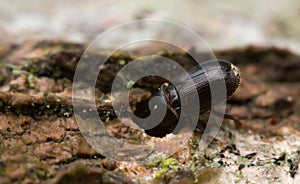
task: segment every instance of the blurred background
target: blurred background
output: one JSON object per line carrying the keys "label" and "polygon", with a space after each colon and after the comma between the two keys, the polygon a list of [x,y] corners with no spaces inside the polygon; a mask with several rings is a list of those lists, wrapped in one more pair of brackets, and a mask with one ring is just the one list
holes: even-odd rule
{"label": "blurred background", "polygon": [[88,0],[84,1],[76,0],[57,1],[49,0],[34,1],[30,0],[9,0],[11,1],[0,0],[0,41],[3,43],[18,43],[30,39],[60,39],[82,43],[88,43],[93,40],[102,32],[114,26],[130,21],[140,19],[164,19],[174,21],[189,27],[203,37],[208,44],[213,49],[224,49],[243,46],[251,44],[259,45],[276,46],[282,48],[288,48],[297,53],[300,53],[300,10],[300,1],[296,0],[245,0],[241,1],[237,0],[217,1],[201,0],[179,1],[181,0],[163,1],[159,0],[147,1],[122,0],[110,1]]}

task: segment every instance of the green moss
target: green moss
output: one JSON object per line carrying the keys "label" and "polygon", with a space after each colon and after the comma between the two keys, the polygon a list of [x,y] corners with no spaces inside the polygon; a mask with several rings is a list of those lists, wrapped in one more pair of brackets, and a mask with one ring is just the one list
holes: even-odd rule
{"label": "green moss", "polygon": [[170,169],[166,168],[162,168],[162,169],[156,172],[155,171],[154,177],[155,179],[162,178],[162,176]]}
{"label": "green moss", "polygon": [[173,158],[168,158],[164,155],[163,154],[159,154],[154,157],[151,157],[146,165],[147,167],[152,168],[156,167],[160,167],[160,170],[156,171],[154,174],[154,178],[157,179],[162,178],[162,176],[166,173],[170,171],[176,171],[181,168],[177,160]]}
{"label": "green moss", "polygon": [[119,65],[123,66],[124,64],[125,66],[126,62],[124,59],[121,59],[117,62],[119,62]]}
{"label": "green moss", "polygon": [[155,157],[151,157],[146,165],[146,166],[151,168],[156,167],[158,167],[161,163],[162,161],[166,159],[166,156],[161,154],[156,155]]}
{"label": "green moss", "polygon": [[173,158],[169,158],[165,160],[164,160],[161,165],[162,167],[162,168],[177,169],[179,168],[179,164],[177,160]]}
{"label": "green moss", "polygon": [[126,87],[129,89],[131,89],[133,86],[135,82],[131,80],[128,82],[127,81]]}
{"label": "green moss", "polygon": [[158,171],[154,173],[154,178],[162,178],[163,175],[169,171],[176,171],[181,168],[180,167],[180,166],[177,160],[173,158],[169,158],[161,162],[161,169]]}
{"label": "green moss", "polygon": [[35,83],[37,80],[37,78],[31,74],[29,73],[27,73],[26,76],[26,81],[28,88],[33,89],[35,89]]}

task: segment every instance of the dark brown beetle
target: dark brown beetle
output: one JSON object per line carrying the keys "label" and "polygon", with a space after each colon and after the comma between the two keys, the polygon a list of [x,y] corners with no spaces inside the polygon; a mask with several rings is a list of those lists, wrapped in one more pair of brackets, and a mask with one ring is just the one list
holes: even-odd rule
{"label": "dark brown beetle", "polygon": [[[212,105],[218,104],[225,101],[228,98],[233,95],[236,90],[240,84],[240,72],[238,68],[229,62],[222,60],[217,61],[210,61],[202,63],[202,64],[191,69],[186,73],[178,76],[174,80],[178,89],[172,84],[168,83],[163,84],[153,96],[154,97],[158,97],[159,99],[153,107],[156,107],[150,111],[161,110],[162,105],[167,107],[166,113],[164,118],[158,125],[153,128],[147,129],[145,125],[137,123],[141,128],[145,129],[145,132],[149,135],[158,137],[162,137],[169,133],[171,133],[175,128],[180,115],[180,110],[183,105],[190,105],[188,104],[181,104],[181,98],[187,98],[184,100],[188,102],[194,100],[195,96],[193,95],[198,95],[200,103],[200,115],[210,109]],[[226,90],[226,96],[222,97],[216,99],[213,104],[211,102],[211,85],[218,85],[217,83],[221,81],[221,80],[225,81]],[[196,94],[191,92],[192,87],[197,90]],[[194,82],[187,82],[189,76]],[[181,90],[181,96],[179,95],[178,90]]]}

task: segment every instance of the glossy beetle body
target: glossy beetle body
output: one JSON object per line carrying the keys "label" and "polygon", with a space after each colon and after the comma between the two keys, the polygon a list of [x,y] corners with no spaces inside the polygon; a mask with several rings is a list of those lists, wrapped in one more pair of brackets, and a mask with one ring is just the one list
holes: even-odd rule
{"label": "glossy beetle body", "polygon": [[[233,95],[240,83],[240,74],[239,69],[228,61],[218,60],[220,61],[209,61],[202,64],[191,69],[186,73],[180,75],[173,80],[176,84],[176,87],[172,84],[167,83],[163,84],[153,96],[159,97],[160,100],[156,102],[155,108],[150,110],[161,110],[161,106],[166,106],[167,110],[164,119],[158,125],[153,128],[144,130],[149,135],[160,137],[162,137],[169,133],[171,133],[175,128],[180,115],[180,111],[183,105],[190,105],[181,103],[183,97],[185,102],[189,102],[194,100],[197,94],[200,102],[200,114],[205,112],[211,108],[211,106],[223,102],[228,98]],[[214,103],[212,103],[211,96],[211,86],[218,85],[219,81],[224,81],[226,88],[226,96],[221,96],[214,99]],[[191,89],[195,89],[198,91],[196,93]],[[142,128],[146,126],[138,125]],[[192,81],[188,80],[192,78]]]}

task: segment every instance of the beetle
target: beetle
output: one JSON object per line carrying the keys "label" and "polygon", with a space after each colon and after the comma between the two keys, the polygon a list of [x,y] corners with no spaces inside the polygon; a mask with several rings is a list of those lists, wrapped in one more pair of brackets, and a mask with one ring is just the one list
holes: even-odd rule
{"label": "beetle", "polygon": [[[179,74],[174,80],[177,85],[170,83],[165,83],[160,86],[157,91],[153,93],[152,97],[156,97],[157,99],[154,105],[152,105],[153,108],[147,110],[154,111],[160,111],[162,107],[166,107],[166,113],[162,121],[156,126],[152,128],[147,129],[147,125],[143,124],[144,123],[136,122],[147,134],[153,136],[158,137],[162,137],[172,132],[176,126],[180,116],[180,111],[182,106],[190,104],[182,104],[181,102],[184,97],[186,102],[192,102],[197,94],[199,99],[200,105],[200,114],[203,114],[213,106],[225,101],[234,94],[240,84],[240,70],[236,66],[229,62],[224,60],[214,60],[212,61],[208,61],[201,64],[192,68],[187,72],[183,74]],[[213,104],[211,101],[211,85],[218,85],[222,79],[225,83],[226,90],[226,95],[222,97],[217,97]],[[192,92],[192,89],[196,89],[197,92]],[[188,79],[192,79],[192,82],[188,82]],[[141,117],[138,113],[136,115]],[[148,107],[149,100],[147,104]]]}

